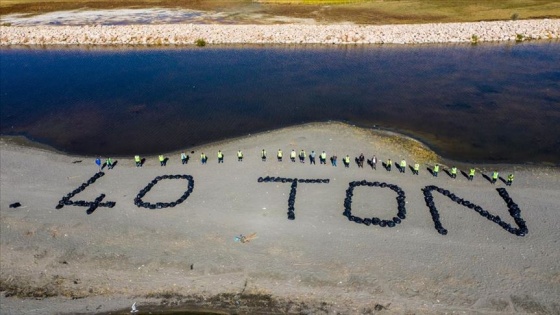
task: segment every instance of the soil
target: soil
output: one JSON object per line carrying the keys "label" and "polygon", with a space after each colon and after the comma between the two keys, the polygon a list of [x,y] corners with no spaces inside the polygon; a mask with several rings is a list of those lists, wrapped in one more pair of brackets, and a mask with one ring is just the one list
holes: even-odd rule
{"label": "soil", "polygon": [[[560,178],[558,168],[541,166],[477,165],[477,177],[472,182],[463,176],[453,179],[443,172],[435,178],[426,170],[438,162],[446,163],[418,142],[381,131],[362,129],[334,122],[293,127],[185,150],[191,157],[187,165],[181,165],[178,152],[169,153],[167,166],[161,167],[156,157],[148,156],[143,167],[135,167],[132,157],[113,157],[118,165],[70,200],[92,201],[101,194],[116,204],[114,208],[100,207],[88,216],[85,207],[70,205],[55,209],[60,200],[98,172],[93,157],[73,156],[3,140],[0,144],[0,283],[2,314],[128,313],[134,301],[141,311],[165,308],[195,308],[233,314],[440,314],[447,313],[506,314],[560,314],[560,274],[560,216]],[[394,228],[360,225],[343,217],[345,194],[350,182],[364,180],[397,184],[406,194],[406,218]],[[518,206],[530,232],[524,237],[514,235],[476,213],[434,192],[434,200],[448,235],[439,235],[423,198],[422,187],[436,185],[474,203],[516,226],[496,188],[503,187]],[[187,174],[194,177],[194,190],[188,199],[174,207],[151,210],[134,206],[135,196],[155,178],[167,174]],[[352,215],[390,219],[397,215],[396,193],[386,188],[361,186],[354,189]],[[375,153],[381,161],[406,159],[410,166],[416,161],[423,163],[419,176],[384,170],[381,166],[358,168],[353,161],[348,169],[342,165],[342,156],[356,157],[363,152],[368,159]],[[185,180],[163,178],[141,199],[151,203],[175,201],[188,188]],[[329,179],[329,183],[298,183],[295,202],[295,221],[287,218],[290,183],[257,181],[266,176],[306,179]],[[339,166],[289,162],[290,150],[338,155]],[[494,185],[481,176],[497,168],[503,178],[512,171],[516,177],[510,188],[501,181]],[[237,236],[256,233],[256,238],[246,243],[236,241]],[[216,155],[218,149],[225,153],[225,162],[218,165]],[[264,148],[269,152],[267,162],[260,161],[260,151]],[[284,151],[283,162],[275,161],[278,147]],[[198,159],[203,151],[210,159],[205,166]],[[238,149],[245,153],[242,163],[235,159]],[[23,205],[17,209],[8,207],[17,201]]]}

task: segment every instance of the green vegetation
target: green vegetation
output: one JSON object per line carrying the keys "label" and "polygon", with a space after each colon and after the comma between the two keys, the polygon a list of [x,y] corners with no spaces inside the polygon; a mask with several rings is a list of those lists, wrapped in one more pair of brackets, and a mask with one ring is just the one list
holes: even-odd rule
{"label": "green vegetation", "polygon": [[516,42],[522,42],[525,38],[526,37],[522,34],[516,34]]}
{"label": "green vegetation", "polygon": [[255,2],[265,3],[282,4],[293,4],[314,5],[329,5],[350,4],[364,2],[371,2],[371,0],[256,0]]}
{"label": "green vegetation", "polygon": [[479,43],[478,42],[479,39],[477,35],[473,34],[471,37],[471,44],[475,45]]}
{"label": "green vegetation", "polygon": [[235,13],[239,17],[245,18],[245,22],[260,23],[262,14],[266,14],[298,18],[311,18],[323,23],[351,22],[363,24],[389,24],[463,22],[488,20],[507,20],[543,18],[560,18],[560,0],[502,0],[498,1],[478,0],[321,0],[51,0],[47,1],[39,0],[1,0],[0,5],[0,15],[15,13],[29,13],[33,14],[63,10],[90,9],[146,8],[163,7]]}
{"label": "green vegetation", "polygon": [[203,47],[206,46],[206,41],[204,39],[200,38],[195,41],[195,45],[199,47]]}

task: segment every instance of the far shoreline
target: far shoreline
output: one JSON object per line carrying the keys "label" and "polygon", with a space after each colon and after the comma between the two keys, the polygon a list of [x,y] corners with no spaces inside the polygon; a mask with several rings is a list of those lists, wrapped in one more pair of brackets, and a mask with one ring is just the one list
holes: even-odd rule
{"label": "far shoreline", "polygon": [[527,40],[556,39],[560,38],[560,19],[536,19],[532,20],[520,20],[460,23],[441,23],[386,25],[330,24],[325,25],[315,24],[248,24],[158,24],[154,25],[142,24],[131,25],[25,26],[2,26],[2,35],[0,39],[0,46],[25,45],[152,45],[160,46],[173,45],[196,45],[200,46],[220,44],[331,44],[335,45],[366,44],[424,44],[447,43],[469,43],[476,44],[484,42],[519,42]]}

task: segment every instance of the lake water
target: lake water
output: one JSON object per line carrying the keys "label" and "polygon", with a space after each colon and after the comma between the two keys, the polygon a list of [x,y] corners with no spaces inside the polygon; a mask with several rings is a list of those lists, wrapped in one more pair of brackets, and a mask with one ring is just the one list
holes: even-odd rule
{"label": "lake water", "polygon": [[187,149],[195,145],[303,123],[336,120],[367,127],[377,127],[401,132],[421,140],[445,157],[465,161],[520,162],[551,162],[560,165],[560,42],[527,42],[518,44],[399,46],[265,46],[144,49],[90,47],[66,49],[14,48],[0,50],[0,96],[1,112],[0,131],[2,135],[22,135],[70,153],[93,155],[114,155],[155,154],[168,151]]}

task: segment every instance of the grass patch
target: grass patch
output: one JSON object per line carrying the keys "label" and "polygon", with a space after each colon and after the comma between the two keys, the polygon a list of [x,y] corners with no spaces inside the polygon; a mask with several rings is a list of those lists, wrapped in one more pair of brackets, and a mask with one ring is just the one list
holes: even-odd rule
{"label": "grass patch", "polygon": [[556,0],[502,0],[498,1],[476,0],[465,1],[461,0],[254,0],[261,5],[257,7],[252,6],[253,0],[86,0],[2,0],[0,4],[0,15],[15,13],[28,13],[35,14],[62,10],[91,9],[146,8],[163,7],[235,13],[248,16],[250,21],[252,15],[255,23],[259,23],[259,14],[269,14],[297,18],[311,18],[323,23],[350,22],[365,24],[391,24],[445,22],[468,22],[486,20],[508,20],[542,18],[560,18],[560,2]]}
{"label": "grass patch", "polygon": [[290,4],[313,5],[333,5],[346,4],[361,3],[370,1],[372,0],[256,0],[255,2],[274,4]]}
{"label": "grass patch", "polygon": [[479,38],[477,35],[473,34],[471,37],[471,44],[475,45],[478,44]]}
{"label": "grass patch", "polygon": [[206,42],[204,39],[198,39],[195,41],[195,45],[198,47],[202,47],[206,46],[207,43]]}

